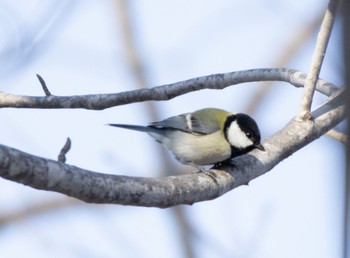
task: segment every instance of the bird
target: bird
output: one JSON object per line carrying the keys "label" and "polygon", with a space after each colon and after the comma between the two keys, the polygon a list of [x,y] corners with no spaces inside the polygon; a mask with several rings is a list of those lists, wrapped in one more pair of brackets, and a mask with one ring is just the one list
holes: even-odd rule
{"label": "bird", "polygon": [[189,113],[185,113],[167,118],[161,121],[153,122],[146,126],[123,124],[108,124],[108,125],[121,128],[144,132],[169,149],[178,161],[183,164],[193,166],[201,170],[201,167],[208,165],[219,165],[233,158],[247,153],[256,148],[262,151],[266,151],[261,142],[261,135],[257,124],[253,118],[246,114],[242,113],[231,113],[222,109],[214,108],[205,108]]}

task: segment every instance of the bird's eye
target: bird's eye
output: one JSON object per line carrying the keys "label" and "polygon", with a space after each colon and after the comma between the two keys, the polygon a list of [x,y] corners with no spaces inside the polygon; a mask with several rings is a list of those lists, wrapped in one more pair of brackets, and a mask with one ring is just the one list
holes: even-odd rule
{"label": "bird's eye", "polygon": [[246,132],[246,136],[250,139],[252,138],[252,134],[248,132],[247,134]]}

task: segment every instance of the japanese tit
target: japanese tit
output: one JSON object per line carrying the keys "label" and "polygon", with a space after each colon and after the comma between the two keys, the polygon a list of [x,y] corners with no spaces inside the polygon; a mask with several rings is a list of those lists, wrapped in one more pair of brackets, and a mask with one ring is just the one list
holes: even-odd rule
{"label": "japanese tit", "polygon": [[255,148],[265,152],[264,148],[260,142],[261,138],[259,129],[256,123],[250,116],[240,113],[234,114],[221,109],[211,108],[205,108],[191,113],[187,113],[174,116],[158,122],[151,123],[147,126],[132,125],[124,124],[108,124],[112,126],[129,129],[148,133],[152,137],[157,141],[165,146],[173,153],[177,160],[184,164],[191,165],[196,167],[201,166],[221,163],[231,158],[244,154]]}

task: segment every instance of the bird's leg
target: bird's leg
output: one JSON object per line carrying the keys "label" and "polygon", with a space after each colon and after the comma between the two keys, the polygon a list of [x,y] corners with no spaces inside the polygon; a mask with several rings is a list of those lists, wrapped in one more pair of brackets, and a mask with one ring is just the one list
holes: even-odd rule
{"label": "bird's leg", "polygon": [[199,166],[192,163],[188,163],[190,164],[186,164],[193,167],[197,170],[193,171],[196,173],[205,173],[207,171],[203,166]]}
{"label": "bird's leg", "polygon": [[217,169],[222,166],[228,165],[230,166],[234,166],[235,168],[235,165],[231,158],[230,158],[228,159],[227,159],[221,162],[215,163],[213,167],[211,168],[213,169]]}

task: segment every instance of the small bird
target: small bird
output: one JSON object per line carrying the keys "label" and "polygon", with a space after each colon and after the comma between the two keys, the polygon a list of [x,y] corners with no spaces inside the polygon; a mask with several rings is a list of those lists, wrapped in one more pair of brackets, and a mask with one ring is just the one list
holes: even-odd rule
{"label": "small bird", "polygon": [[108,124],[111,126],[134,130],[148,133],[152,137],[170,150],[179,162],[199,168],[206,165],[219,164],[232,158],[246,153],[255,148],[265,152],[264,146],[260,143],[261,138],[259,129],[255,121],[248,115],[241,113],[234,114],[221,109],[211,108],[204,108],[191,113],[186,113],[171,117],[158,122],[151,123],[147,126],[132,125],[126,124]]}

